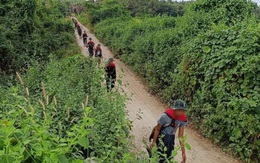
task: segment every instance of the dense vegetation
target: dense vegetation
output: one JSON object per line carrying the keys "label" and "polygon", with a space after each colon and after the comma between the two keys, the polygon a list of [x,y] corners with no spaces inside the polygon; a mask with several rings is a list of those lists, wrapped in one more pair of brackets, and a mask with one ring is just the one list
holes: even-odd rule
{"label": "dense vegetation", "polygon": [[[97,35],[106,44],[110,46],[116,54],[121,48],[123,52],[121,59],[132,67],[146,82],[152,91],[162,97],[162,99],[169,103],[178,98],[186,99],[189,103],[191,109],[189,113],[192,120],[202,132],[205,136],[210,138],[215,142],[247,161],[260,162],[260,142],[259,138],[260,128],[260,98],[259,94],[260,82],[260,70],[259,66],[260,56],[260,32],[258,16],[254,13],[258,13],[259,9],[256,5],[245,0],[199,0],[187,5],[184,16],[172,17],[180,14],[156,14],[142,5],[140,1],[136,1],[138,8],[127,5],[127,1],[106,0],[98,4],[85,4],[88,11],[87,15],[90,20]],[[156,2],[172,6],[181,4],[173,2]]]}
{"label": "dense vegetation", "polygon": [[91,59],[84,58],[80,55],[74,55],[81,53],[74,38],[74,32],[73,25],[70,19],[66,18],[69,4],[58,1],[34,0],[6,0],[0,2],[0,38],[1,42],[0,49],[0,137],[0,163],[15,163],[22,162],[26,163],[37,162],[51,163],[58,162],[66,163],[67,162],[83,163],[85,159],[91,159],[97,162],[123,162],[123,160],[136,160],[135,155],[128,152],[131,147],[129,140],[130,121],[126,118],[124,109],[125,97],[116,92],[108,93],[103,85],[103,70],[97,68],[97,64]]}
{"label": "dense vegetation", "polygon": [[[15,0],[11,1],[1,1],[0,16],[1,23],[0,30],[1,35],[0,37],[1,41],[0,52],[0,72],[14,72],[22,68],[26,68],[31,62],[40,61],[43,63],[48,60],[50,53],[56,53],[55,57],[61,57],[65,55],[65,51],[69,51],[68,46],[70,44],[73,37],[68,31],[72,31],[71,23],[63,19],[66,13],[66,8],[65,4],[60,4],[56,7],[53,8],[54,2],[50,1],[36,1],[32,0],[20,1]],[[72,53],[66,52],[67,56]]]}
{"label": "dense vegetation", "polygon": [[23,78],[19,77],[21,84],[12,85],[11,87],[2,87],[0,101],[1,99],[1,122],[0,161],[4,163],[9,162],[82,162],[85,158],[96,157],[95,161],[102,161],[109,162],[112,160],[121,160],[123,154],[128,152],[125,146],[128,145],[128,139],[129,121],[125,118],[124,107],[124,97],[116,93],[112,94],[107,94],[105,88],[101,86],[102,80],[102,71],[96,69],[96,64],[91,60],[79,56],[69,57],[69,58],[56,61],[51,61],[43,71],[40,67],[30,67],[28,71]]}
{"label": "dense vegetation", "polygon": [[163,14],[171,16],[176,16],[183,15],[184,13],[184,5],[189,2],[175,3],[168,3],[167,1],[149,0],[134,0],[136,1],[128,0],[122,0],[120,1],[125,7],[126,5],[126,9],[130,12],[132,16],[136,16],[140,15],[147,14],[155,16],[159,14]]}

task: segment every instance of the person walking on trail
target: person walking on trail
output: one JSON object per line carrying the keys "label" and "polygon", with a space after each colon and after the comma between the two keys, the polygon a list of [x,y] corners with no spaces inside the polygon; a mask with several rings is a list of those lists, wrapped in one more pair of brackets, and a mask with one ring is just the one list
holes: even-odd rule
{"label": "person walking on trail", "polygon": [[77,28],[78,33],[80,40],[82,37],[82,30],[79,24],[78,23]]}
{"label": "person walking on trail", "polygon": [[[183,138],[184,136],[184,128],[187,123],[187,118],[185,113],[187,109],[186,103],[184,101],[180,100],[176,100],[173,106],[165,111],[161,116],[157,122],[157,125],[154,130],[150,137],[150,140],[153,139],[153,141],[151,145],[149,150],[151,151],[151,150],[156,144],[160,160],[158,161],[161,163],[166,163],[168,159],[169,160],[171,159],[171,155],[174,149],[176,131],[179,129],[178,136],[179,137],[182,154],[182,163],[186,163],[186,156],[184,142]],[[165,152],[165,148],[166,146],[166,150]],[[166,155],[166,157],[164,156],[162,155]]]}
{"label": "person walking on trail", "polygon": [[115,58],[119,59],[123,54],[123,51],[120,47],[117,53],[116,52]]}
{"label": "person walking on trail", "polygon": [[90,57],[93,57],[94,53],[94,48],[95,44],[92,40],[92,38],[89,38],[89,40],[86,46],[88,49]]}
{"label": "person walking on trail", "polygon": [[83,44],[86,45],[88,36],[86,32],[87,31],[84,31],[83,36]]}
{"label": "person walking on trail", "polygon": [[107,91],[109,92],[115,87],[116,77],[116,63],[115,65],[114,60],[113,58],[109,58],[106,68],[105,67],[106,73],[106,79]]}
{"label": "person walking on trail", "polygon": [[98,60],[99,65],[101,62],[102,56],[103,58],[102,51],[101,44],[98,44],[95,50],[95,56]]}
{"label": "person walking on trail", "polygon": [[77,28],[78,24],[77,20],[74,18],[72,18],[72,20],[74,24],[75,28]]}

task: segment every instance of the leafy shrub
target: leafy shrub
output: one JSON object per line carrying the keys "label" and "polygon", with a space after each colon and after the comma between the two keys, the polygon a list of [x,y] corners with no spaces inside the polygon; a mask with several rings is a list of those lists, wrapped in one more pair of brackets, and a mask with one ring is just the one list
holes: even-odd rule
{"label": "leafy shrub", "polygon": [[99,22],[108,18],[116,18],[121,16],[125,16],[129,15],[129,12],[126,11],[122,5],[115,0],[105,0],[101,5],[97,5],[96,8],[97,9],[92,9],[91,12],[93,12],[92,16],[90,17],[91,19],[91,23],[94,24],[98,23]]}
{"label": "leafy shrub", "polygon": [[73,28],[70,20],[65,20],[64,17],[65,14],[62,8],[66,8],[66,5],[60,2],[54,2],[48,1],[39,3],[35,0],[30,0],[23,1],[16,0],[12,1],[1,1],[0,3],[1,7],[0,12],[0,26],[1,40],[0,53],[1,57],[0,62],[0,72],[11,73],[24,68],[26,69],[31,63],[35,61],[45,63],[49,60],[50,53],[54,53],[62,49],[66,50],[69,44],[74,40],[73,35]]}
{"label": "leafy shrub", "polygon": [[241,24],[237,24],[233,27],[226,27],[222,25],[216,27],[192,41],[183,61],[183,64],[181,76],[183,77],[181,87],[186,94],[194,98],[192,105],[193,110],[191,114],[194,121],[201,123],[201,127],[207,137],[213,137],[216,142],[234,147],[234,152],[238,153],[246,158],[253,158],[257,157],[257,151],[260,151],[259,141],[257,137],[260,131],[260,121],[259,117],[260,99],[258,94],[259,90],[259,80],[260,80],[258,64],[259,60],[259,45],[260,35],[257,24],[252,23],[248,26],[248,21]]}
{"label": "leafy shrub", "polygon": [[236,1],[230,0],[200,0],[191,7],[191,10],[193,10],[197,12],[199,11],[211,15],[211,20],[212,18],[213,23],[224,23],[228,25],[233,25],[238,22],[243,20],[246,18],[253,16],[253,12],[256,7],[256,4],[252,3],[247,3],[247,1],[245,0],[234,0]]}
{"label": "leafy shrub", "polygon": [[122,155],[126,154],[128,151],[128,135],[130,125],[129,121],[125,118],[124,103],[124,97],[117,93],[107,93],[105,86],[102,86],[102,77],[103,71],[96,69],[96,63],[89,59],[78,56],[74,56],[60,61],[51,61],[44,71],[41,70],[36,67],[31,67],[28,72],[23,78],[19,77],[22,84],[0,90],[5,95],[0,97],[1,103],[1,128],[0,158],[1,162],[83,162],[84,158],[89,157],[97,157],[96,160],[108,162],[122,159]]}
{"label": "leafy shrub", "polygon": [[120,2],[130,11],[132,16],[138,16],[146,14],[153,15],[151,16],[164,15],[174,16],[183,15],[184,13],[184,8],[187,3],[190,3],[188,2],[182,2],[170,1],[164,2],[166,1],[148,0],[134,0],[136,1],[128,0],[122,0],[118,1]]}
{"label": "leafy shrub", "polygon": [[[103,78],[104,74],[103,70],[97,68],[97,63],[90,59],[84,58],[78,55],[70,57],[81,51],[75,41],[73,28],[71,20],[65,18],[67,6],[59,1],[34,1],[36,0],[20,1],[15,0],[13,1],[1,1],[0,14],[1,25],[0,23],[1,38],[0,53],[1,51],[0,68],[1,77],[0,84],[0,102],[0,163],[15,162],[84,162],[88,160],[93,160],[97,162],[126,162],[136,160],[136,155],[129,152],[131,145],[129,136],[129,132],[131,125],[124,110],[125,104],[125,96],[118,93],[107,93]],[[17,70],[21,72],[17,80],[13,73]]]}

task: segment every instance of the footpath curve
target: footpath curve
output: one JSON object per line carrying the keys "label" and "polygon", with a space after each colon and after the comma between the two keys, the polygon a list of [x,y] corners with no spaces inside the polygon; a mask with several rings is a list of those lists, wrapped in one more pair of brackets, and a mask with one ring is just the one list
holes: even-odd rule
{"label": "footpath curve", "polygon": [[[131,99],[126,103],[126,109],[128,112],[129,119],[133,122],[132,134],[134,135],[135,139],[135,144],[138,150],[138,151],[145,150],[143,143],[144,138],[146,141],[152,129],[156,124],[158,117],[165,111],[166,105],[162,103],[154,96],[149,93],[144,85],[138,77],[122,62],[118,60],[115,60],[117,67],[118,74],[122,76],[122,81],[125,85],[123,89]],[[201,136],[195,131],[186,127],[185,132],[188,136],[187,142],[189,143],[192,149],[186,151],[187,159],[187,163],[239,163],[239,161],[226,154],[221,151],[222,150],[211,143],[211,142]],[[83,30],[87,32],[88,36],[92,38],[95,43],[101,43],[103,51],[104,58],[106,59],[113,56],[112,52],[105,46],[91,33],[89,29],[85,27],[79,22]],[[88,56],[88,52],[86,48],[83,44],[83,40],[79,38],[75,31],[77,42],[81,48],[82,53],[84,56]],[[179,163],[181,160],[181,154],[179,153],[176,159]],[[139,116],[143,117],[140,119],[137,117]],[[177,145],[178,143],[177,139],[176,141]]]}

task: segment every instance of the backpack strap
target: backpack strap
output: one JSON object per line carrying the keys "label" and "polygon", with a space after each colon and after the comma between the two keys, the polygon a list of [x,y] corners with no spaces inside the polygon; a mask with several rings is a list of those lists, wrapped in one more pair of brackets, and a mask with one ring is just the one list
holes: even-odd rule
{"label": "backpack strap", "polygon": [[168,117],[172,119],[171,125],[165,126],[167,127],[171,126],[175,127],[174,124],[175,126],[175,121],[178,120],[183,122],[187,122],[187,118],[185,114],[181,115],[180,117],[176,118],[174,114],[174,110],[170,108],[171,109],[167,109],[165,112],[165,113]]}
{"label": "backpack strap", "polygon": [[170,124],[166,126],[162,126],[163,128],[164,129],[168,127],[173,126],[174,128],[175,121],[174,114],[174,110],[172,109],[167,109],[164,113],[172,120]]}
{"label": "backpack strap", "polygon": [[[173,118],[173,114],[174,116],[173,111],[172,109],[169,109],[164,112],[168,117],[172,119],[171,123],[170,124],[166,126],[162,126],[162,127],[159,134],[160,135],[162,130],[171,126],[173,125],[171,124],[175,123],[175,120]],[[155,126],[152,131],[149,137],[149,141],[150,143],[152,139],[153,139],[155,131],[157,126]]]}
{"label": "backpack strap", "polygon": [[172,109],[167,109],[164,113],[170,117],[171,119],[175,119],[174,116],[174,110]]}
{"label": "backpack strap", "polygon": [[[175,128],[175,121],[178,120],[185,122],[187,122],[187,120],[186,115],[184,115],[180,116],[177,120],[174,115],[174,110],[170,108],[171,109],[167,109],[164,113],[170,118],[171,118],[172,121],[170,122],[172,123],[166,126],[162,126],[161,130],[159,134],[160,135],[162,130],[166,128],[171,126]],[[150,135],[149,139],[150,143],[153,138],[156,128],[156,126],[155,126],[152,131]]]}
{"label": "backpack strap", "polygon": [[174,110],[170,108],[171,109],[167,109],[165,112],[165,114],[167,114],[170,118],[184,122],[187,122],[188,121],[186,115],[184,114],[180,115],[177,119],[174,114]]}

